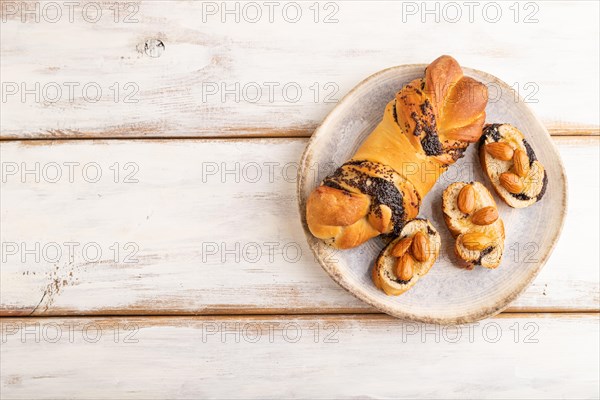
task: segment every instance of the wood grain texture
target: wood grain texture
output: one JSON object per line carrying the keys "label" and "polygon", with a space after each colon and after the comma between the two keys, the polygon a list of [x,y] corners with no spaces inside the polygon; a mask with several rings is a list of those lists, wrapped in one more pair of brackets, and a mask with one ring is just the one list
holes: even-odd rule
{"label": "wood grain texture", "polygon": [[[3,171],[1,197],[2,209],[0,233],[3,248],[0,269],[0,314],[7,315],[258,313],[374,312],[335,284],[315,261],[305,241],[295,200],[296,172],[306,139],[264,139],[256,140],[48,141],[3,142],[0,148]],[[528,290],[509,307],[513,311],[596,311],[600,310],[598,252],[572,249],[597,249],[598,232],[590,229],[587,235],[579,235],[582,226],[598,226],[599,137],[555,138],[568,173],[570,200],[564,232],[549,262]],[[536,256],[532,249],[520,248],[520,257]],[[73,167],[72,184],[69,180],[69,164]],[[57,166],[62,178],[55,183]],[[93,184],[99,170],[102,176]],[[40,174],[36,184],[36,167]]]}
{"label": "wood grain texture", "polygon": [[519,314],[504,314],[478,324],[448,327],[407,323],[384,316],[233,317],[125,318],[96,319],[54,318],[2,319],[1,375],[0,384],[3,399],[48,398],[353,398],[579,398],[598,398],[599,329],[598,314]]}
{"label": "wood grain texture", "polygon": [[[222,2],[150,1],[98,2],[101,10],[86,8],[86,2],[77,2],[70,22],[70,10],[63,5],[59,21],[39,2],[38,19],[10,6],[21,2],[3,1],[0,51],[3,94],[0,136],[4,138],[241,136],[246,135],[308,136],[331,109],[358,82],[377,71],[399,64],[428,63],[442,54],[452,54],[461,64],[494,74],[518,90],[553,134],[598,134],[598,3],[592,1],[568,2],[538,1],[527,7],[521,2],[517,11],[501,1],[499,22],[493,23],[495,10],[483,11],[485,3],[474,9],[471,22],[469,9],[458,1],[460,15],[437,2],[438,11],[426,15],[423,2],[354,2],[319,2],[317,23],[313,2],[300,2],[300,18],[293,24],[296,11],[279,2],[270,22],[269,9],[258,1],[261,18],[254,22],[258,14],[241,1],[226,6],[234,12],[227,14]],[[570,100],[576,91],[577,101]]]}

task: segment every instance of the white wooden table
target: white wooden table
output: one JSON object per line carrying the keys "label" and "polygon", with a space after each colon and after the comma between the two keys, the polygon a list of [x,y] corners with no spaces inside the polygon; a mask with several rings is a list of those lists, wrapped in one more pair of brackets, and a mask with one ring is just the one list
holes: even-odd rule
{"label": "white wooden table", "polygon": [[[599,96],[598,1],[513,3],[327,2],[231,3],[179,1],[83,1],[65,2],[1,1],[1,234],[0,303],[1,325],[0,398],[411,398],[598,398],[599,394]],[[338,287],[316,263],[304,240],[295,199],[296,170],[301,153],[315,126],[356,83],[374,72],[393,65],[429,62],[444,53],[453,55],[461,64],[490,72],[512,85],[549,127],[564,160],[569,182],[569,210],[562,236],[549,262],[530,288],[501,315],[472,325],[445,327],[404,322],[378,313]],[[535,251],[520,249],[519,257],[536,257]]]}

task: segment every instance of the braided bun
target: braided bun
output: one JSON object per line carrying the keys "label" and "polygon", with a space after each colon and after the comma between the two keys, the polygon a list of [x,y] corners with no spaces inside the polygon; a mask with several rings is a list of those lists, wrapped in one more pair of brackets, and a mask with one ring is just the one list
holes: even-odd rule
{"label": "braided bun", "polygon": [[423,78],[417,79],[404,86],[387,105],[381,122],[362,144],[352,158],[328,177],[310,195],[307,202],[307,223],[313,235],[326,241],[334,247],[342,249],[355,247],[380,234],[399,234],[405,224],[416,217],[422,200],[448,166],[461,157],[469,144],[479,139],[485,119],[485,109],[487,102],[487,88],[481,83],[464,76],[459,64],[451,56],[441,56],[427,67]]}

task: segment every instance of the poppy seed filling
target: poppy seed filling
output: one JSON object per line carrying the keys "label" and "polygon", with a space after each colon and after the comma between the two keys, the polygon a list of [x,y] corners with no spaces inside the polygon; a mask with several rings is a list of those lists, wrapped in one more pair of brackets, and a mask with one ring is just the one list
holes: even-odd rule
{"label": "poppy seed filling", "polygon": [[484,257],[490,253],[494,250],[494,246],[489,246],[481,251],[480,254],[479,258],[475,261],[475,265],[481,265],[483,257]]}
{"label": "poppy seed filling", "polygon": [[480,138],[479,145],[483,145],[485,144],[485,140],[489,137],[491,137],[494,142],[496,142],[500,141],[502,137],[498,129],[502,124],[494,123],[496,124],[489,124],[485,126],[483,130],[483,134]]}
{"label": "poppy seed filling", "polygon": [[[392,213],[393,233],[398,236],[405,223],[406,216],[403,201],[403,195],[393,183],[393,173],[380,164],[366,161],[355,161],[346,162],[331,175],[326,178],[323,183],[326,186],[341,190],[345,190],[343,185],[356,189],[360,192],[371,196],[373,200],[369,210],[379,217],[381,216],[381,212],[380,205],[386,205],[391,209]],[[361,168],[382,176],[384,177],[371,176],[366,173],[356,169]]]}
{"label": "poppy seed filling", "polygon": [[[492,139],[494,142],[498,142],[503,138],[498,128],[504,124],[495,123],[484,126],[483,133],[479,141],[479,146],[484,146],[488,137]],[[530,168],[537,159],[535,152],[527,140],[523,138],[522,143],[525,148],[529,161]],[[535,198],[537,202],[543,197],[546,191],[548,182],[548,177],[546,171],[544,171],[543,181],[541,190]],[[510,193],[511,196],[522,201],[527,201],[533,198],[523,193]]]}
{"label": "poppy seed filling", "polygon": [[415,128],[413,134],[420,137],[422,136],[421,143],[423,149],[428,156],[443,154],[443,146],[439,139],[439,136],[436,127],[436,120],[431,103],[427,99],[419,106],[422,114],[419,116],[416,112],[412,112],[411,117],[415,122]]}

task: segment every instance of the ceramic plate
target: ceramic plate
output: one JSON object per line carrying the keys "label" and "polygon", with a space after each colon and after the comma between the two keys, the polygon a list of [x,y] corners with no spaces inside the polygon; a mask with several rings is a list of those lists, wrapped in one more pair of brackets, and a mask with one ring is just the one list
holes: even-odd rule
{"label": "ceramic plate", "polygon": [[[398,66],[376,73],[359,84],[330,113],[312,136],[302,157],[298,183],[298,200],[304,228],[309,245],[322,266],[336,282],[363,301],[390,315],[409,320],[431,323],[452,324],[467,323],[495,315],[504,309],[528,287],[548,259],[560,234],[566,212],[567,195],[564,168],[558,152],[548,132],[522,99],[505,83],[490,74],[463,67],[464,73],[488,85],[489,99],[486,111],[488,123],[511,123],[522,131],[546,169],[548,176],[548,190],[541,201],[525,209],[512,209],[499,199],[481,170],[476,154],[476,146],[471,145],[465,156],[446,171],[423,201],[419,216],[429,219],[436,227],[442,238],[440,257],[429,273],[421,279],[412,289],[400,296],[388,296],[374,286],[370,276],[371,266],[384,244],[382,239],[376,238],[356,248],[348,250],[334,250],[310,234],[305,219],[305,203],[308,196],[324,177],[351,157],[361,143],[381,120],[385,106],[402,86],[415,79],[423,76],[426,64]],[[454,240],[445,225],[441,208],[441,193],[448,185],[456,180],[467,181],[477,180],[485,184],[494,195],[506,230],[505,252],[502,263],[496,270],[490,270],[477,266],[472,271],[459,268],[453,252]]]}

